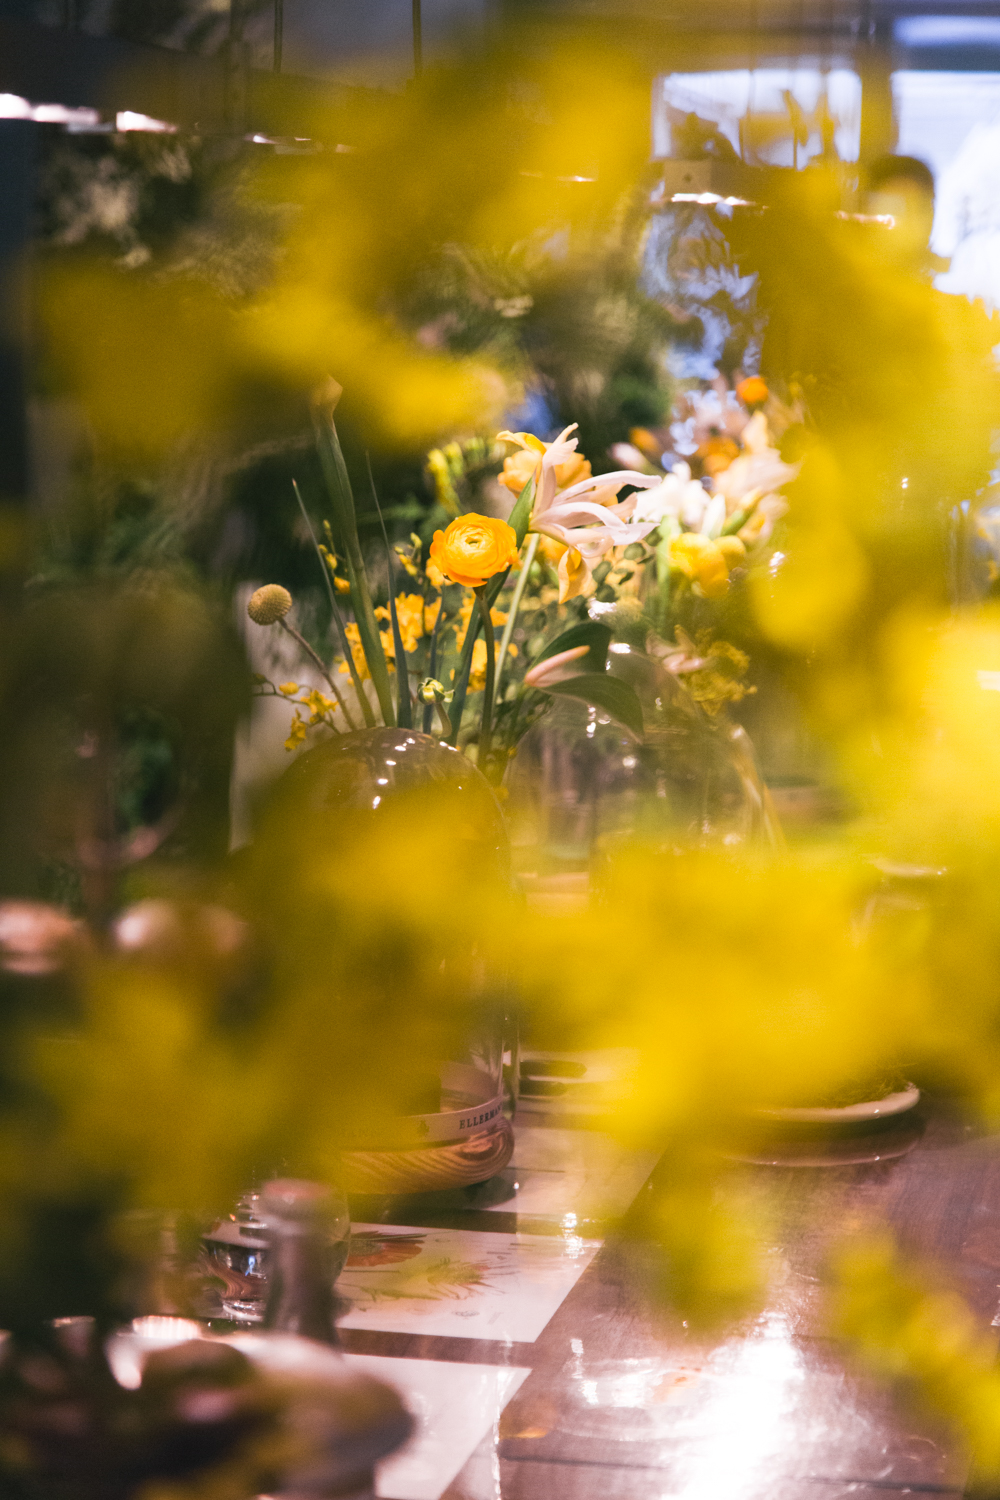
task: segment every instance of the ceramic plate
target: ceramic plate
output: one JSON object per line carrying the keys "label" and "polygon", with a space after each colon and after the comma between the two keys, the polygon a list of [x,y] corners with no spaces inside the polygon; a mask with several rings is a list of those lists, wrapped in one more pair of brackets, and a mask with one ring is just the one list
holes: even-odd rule
{"label": "ceramic plate", "polygon": [[841,1107],[820,1107],[757,1109],[753,1111],[755,1118],[780,1122],[837,1124],[858,1121],[868,1121],[901,1114],[913,1108],[920,1099],[920,1091],[914,1084],[908,1084],[904,1089],[890,1094],[879,1100],[863,1102]]}

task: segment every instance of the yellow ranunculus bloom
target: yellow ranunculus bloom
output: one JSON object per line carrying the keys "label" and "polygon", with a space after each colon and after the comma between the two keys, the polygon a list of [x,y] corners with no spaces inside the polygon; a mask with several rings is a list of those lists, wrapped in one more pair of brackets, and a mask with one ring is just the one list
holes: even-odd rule
{"label": "yellow ranunculus bloom", "polygon": [[519,552],[515,530],[506,521],[469,512],[451,522],[446,531],[436,531],[430,550],[431,561],[451,580],[471,588],[478,588],[491,578],[517,562]]}

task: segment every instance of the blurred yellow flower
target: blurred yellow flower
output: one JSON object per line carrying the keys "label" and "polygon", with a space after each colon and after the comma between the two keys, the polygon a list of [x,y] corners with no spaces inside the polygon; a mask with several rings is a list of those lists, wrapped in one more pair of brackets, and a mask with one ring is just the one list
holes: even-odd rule
{"label": "blurred yellow flower", "polygon": [[[355,666],[362,682],[369,678],[370,674],[362,645],[358,628],[354,622],[345,624],[345,633],[350,643]],[[381,641],[387,662],[391,665],[395,659],[394,646],[391,631],[381,631]],[[346,675],[350,672],[346,662],[342,662],[339,669],[341,674]]]}
{"label": "blurred yellow flower", "polygon": [[287,696],[293,696],[298,692],[299,688],[296,682],[289,681],[283,684],[279,685],[279,692]]}
{"label": "blurred yellow flower", "polygon": [[591,581],[591,572],[585,557],[575,548],[570,547],[564,550],[558,564],[559,592],[559,602],[563,603],[585,592]]}
{"label": "blurred yellow flower", "polygon": [[[456,634],[456,649],[461,650],[463,645],[471,616],[476,605],[474,597],[470,595],[463,599],[458,618],[454,623]],[[505,625],[508,617],[507,613],[494,607],[491,611],[491,621],[495,628]]]}
{"label": "blurred yellow flower", "polygon": [[670,565],[690,580],[706,598],[722,597],[729,589],[729,567],[726,554],[717,542],[696,531],[676,535],[670,542]]}
{"label": "blurred yellow flower", "polygon": [[[469,681],[469,690],[473,692],[480,691],[484,688],[486,671],[487,655],[486,642],[481,638],[476,641],[474,646]],[[518,653],[518,647],[512,643],[508,647],[508,655],[515,658]]]}
{"label": "blurred yellow flower", "polygon": [[297,709],[292,720],[288,737],[285,742],[285,749],[290,752],[297,748],[306,738],[306,726]]}
{"label": "blurred yellow flower", "polygon": [[470,512],[452,521],[445,532],[435,531],[430,557],[447,577],[470,588],[476,588],[517,562],[519,550],[515,530],[503,520]]}
{"label": "blurred yellow flower", "polygon": [[[433,605],[427,605],[422,595],[414,593],[395,596],[396,612],[405,651],[411,653],[416,650],[419,640],[432,632],[440,611],[441,601],[437,600]],[[378,619],[391,620],[389,610],[383,606],[375,610]]]}

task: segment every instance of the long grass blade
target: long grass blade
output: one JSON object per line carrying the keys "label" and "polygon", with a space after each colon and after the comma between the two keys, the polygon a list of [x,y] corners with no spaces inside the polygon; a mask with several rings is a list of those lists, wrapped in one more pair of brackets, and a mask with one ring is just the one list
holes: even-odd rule
{"label": "long grass blade", "polygon": [[334,516],[344,544],[345,560],[355,617],[363,650],[385,724],[390,727],[396,724],[388,669],[365,572],[358,536],[354,500],[341,447],[332,416],[314,410],[317,448]]}
{"label": "long grass blade", "polygon": [[[372,728],[375,721],[358,673],[330,577],[329,572],[297,483],[293,478],[292,483],[298,504],[315,549],[327,591],[333,619],[340,638],[342,648],[350,673],[354,690],[366,722]],[[344,701],[337,692],[346,719],[352,731],[357,729]]]}
{"label": "long grass blade", "polygon": [[371,491],[380,523],[385,547],[388,577],[388,604],[394,644],[397,684],[397,723],[399,727],[412,728],[412,704],[409,686],[409,675],[396,605],[392,555],[373,477],[369,455],[366,451],[366,462]]}

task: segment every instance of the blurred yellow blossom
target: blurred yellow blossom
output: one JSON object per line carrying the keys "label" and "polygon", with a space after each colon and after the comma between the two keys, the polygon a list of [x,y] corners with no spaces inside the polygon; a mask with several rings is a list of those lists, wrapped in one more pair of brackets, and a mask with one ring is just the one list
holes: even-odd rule
{"label": "blurred yellow blossom", "polygon": [[306,738],[306,725],[296,709],[290,728],[288,737],[285,742],[285,749],[290,752],[296,749]]}
{"label": "blurred yellow blossom", "polygon": [[727,557],[718,543],[698,532],[686,532],[673,537],[670,542],[670,565],[689,579],[706,598],[722,597],[729,589],[729,567]]}
{"label": "blurred yellow blossom", "polygon": [[[371,678],[358,627],[353,621],[345,625],[344,630],[350,644],[355,666],[361,681]],[[380,636],[387,662],[393,663],[395,658],[394,644],[391,631],[381,631]],[[342,662],[339,669],[344,676],[350,672],[346,662]]]}
{"label": "blurred yellow blossom", "polygon": [[279,692],[287,696],[294,696],[299,690],[299,685],[295,682],[289,681],[279,686]]}
{"label": "blurred yellow blossom", "polygon": [[[486,642],[480,638],[474,643],[469,682],[469,690],[473,692],[480,691],[484,688],[486,671],[487,657]],[[515,658],[518,653],[518,647],[511,642],[508,647],[508,655]]]}
{"label": "blurred yellow blossom", "polygon": [[[440,611],[441,604],[440,599],[429,605],[419,593],[397,595],[395,602],[398,621],[405,652],[410,653],[414,652],[421,638],[432,633]],[[388,608],[381,606],[375,612],[378,619],[387,620],[391,618]]]}
{"label": "blurred yellow blossom", "polygon": [[[456,634],[456,649],[461,650],[464,643],[469,623],[475,604],[474,596],[469,594],[463,600],[458,617],[454,622],[454,626]],[[491,611],[491,621],[495,627],[501,627],[507,623],[508,613],[495,607]]]}

